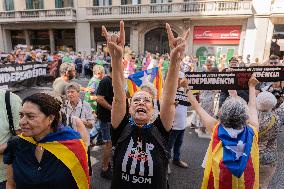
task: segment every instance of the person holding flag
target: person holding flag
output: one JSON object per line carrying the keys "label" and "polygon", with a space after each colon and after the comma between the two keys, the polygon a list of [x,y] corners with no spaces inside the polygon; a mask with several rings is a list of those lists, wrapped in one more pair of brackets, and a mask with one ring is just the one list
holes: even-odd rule
{"label": "person holding flag", "polygon": [[20,125],[22,134],[11,138],[8,143],[7,148],[5,151],[3,160],[5,164],[8,164],[7,171],[7,189],[27,189],[25,188],[34,189],[89,189],[90,187],[86,147],[79,133],[61,124],[61,116],[60,111],[61,107],[61,103],[50,95],[43,93],[37,93],[28,97],[23,100],[23,106],[20,112]]}
{"label": "person holding flag", "polygon": [[107,44],[112,60],[112,66],[113,70],[112,75],[112,83],[114,91],[114,99],[112,105],[112,109],[111,120],[113,129],[112,138],[114,148],[114,156],[113,177],[111,185],[111,189],[143,189],[168,189],[167,178],[167,171],[169,154],[166,148],[168,142],[169,132],[171,130],[175,112],[175,98],[178,82],[179,65],[184,55],[185,49],[185,45],[188,40],[189,34],[189,30],[187,30],[183,37],[174,38],[170,25],[166,24],[170,47],[171,47],[171,61],[170,66],[163,90],[164,99],[161,101],[160,114],[152,123],[151,118],[154,111],[153,98],[151,94],[145,90],[137,91],[133,96],[130,105],[128,114],[126,108],[126,96],[122,63],[123,53],[125,42],[125,37],[124,22],[120,21],[120,33],[111,35],[107,31],[105,27],[102,28],[103,36],[107,39]]}
{"label": "person holding flag", "polygon": [[[207,150],[206,158],[206,164],[201,189],[259,189],[259,157],[258,134],[259,127],[257,110],[256,107],[256,94],[255,87],[258,82],[254,76],[252,76],[249,81],[249,101],[248,106],[245,101],[237,95],[236,91],[230,91],[233,96],[226,99],[221,108],[219,114],[219,120],[217,120],[211,116],[202,108],[189,89],[187,93],[188,98],[193,108],[199,116],[201,121],[212,134],[211,141]],[[188,88],[188,84],[185,79],[183,86]]]}

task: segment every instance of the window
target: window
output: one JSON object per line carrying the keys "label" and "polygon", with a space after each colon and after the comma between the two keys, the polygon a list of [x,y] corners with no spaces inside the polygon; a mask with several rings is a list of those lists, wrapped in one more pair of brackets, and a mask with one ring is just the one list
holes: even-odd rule
{"label": "window", "polygon": [[151,0],[152,5],[153,4],[157,3],[158,4],[165,3],[169,3],[173,1],[171,0]]}
{"label": "window", "polygon": [[43,9],[44,7],[44,3],[43,1],[45,0],[26,0],[26,9]]}
{"label": "window", "polygon": [[14,10],[14,1],[12,0],[6,0],[4,1],[5,5],[5,10],[8,11]]}
{"label": "window", "polygon": [[22,45],[26,44],[26,40],[25,35],[23,30],[12,30],[10,31],[12,44],[13,50],[17,45],[22,44]]}
{"label": "window", "polygon": [[93,0],[93,6],[111,6],[112,4],[112,0]]}
{"label": "window", "polygon": [[121,5],[134,5],[141,4],[141,0],[121,0]]}
{"label": "window", "polygon": [[74,5],[73,0],[55,0],[55,7],[58,8],[70,7],[74,7]]}
{"label": "window", "polygon": [[75,49],[75,29],[55,29],[57,30],[53,30],[54,34],[55,48],[57,51],[66,51],[68,49]]}
{"label": "window", "polygon": [[39,48],[42,49],[51,50],[49,49],[50,43],[49,34],[48,30],[29,30],[29,35],[31,44],[35,49]]}

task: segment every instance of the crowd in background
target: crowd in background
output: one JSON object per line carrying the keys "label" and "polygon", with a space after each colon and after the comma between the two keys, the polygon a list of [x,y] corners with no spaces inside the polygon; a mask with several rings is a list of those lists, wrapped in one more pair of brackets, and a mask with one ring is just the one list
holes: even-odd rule
{"label": "crowd in background", "polygon": [[[115,132],[118,146],[130,138],[130,134],[137,139],[135,150],[130,149],[130,155],[117,152],[115,158],[124,156],[129,159],[135,158],[137,154],[144,155],[141,137],[143,133],[140,129],[151,129],[153,124],[158,127],[158,135],[150,133],[152,149],[155,143],[159,150],[152,155],[161,159],[154,158],[155,164],[162,167],[162,173],[156,174],[155,185],[161,181],[167,181],[166,176],[160,179],[160,175],[164,176],[168,165],[166,157],[165,143],[161,145],[156,136],[168,137],[168,133],[172,127],[172,120],[165,126],[166,115],[171,115],[175,122],[182,118],[174,118],[174,113],[178,114],[178,108],[174,107],[170,114],[165,114],[172,105],[177,88],[183,88],[193,107],[197,112],[191,124],[199,136],[206,135],[210,137],[208,130],[213,130],[214,125],[210,121],[219,122],[219,118],[228,130],[241,132],[249,127],[245,124],[248,118],[246,106],[240,102],[238,98],[230,98],[238,96],[247,102],[253,98],[258,105],[258,112],[253,113],[259,117],[259,144],[252,144],[260,148],[260,180],[266,189],[274,172],[277,159],[277,135],[280,131],[284,121],[284,107],[283,82],[267,82],[258,84],[255,78],[251,79],[250,89],[257,90],[258,96],[249,94],[247,90],[228,91],[224,90],[216,91],[200,91],[198,103],[192,95],[187,85],[181,85],[167,79],[167,75],[181,79],[185,78],[183,74],[177,72],[180,65],[180,72],[217,72],[226,71],[233,67],[258,66],[284,66],[278,56],[272,55],[264,64],[247,59],[245,63],[241,56],[232,57],[227,61],[228,57],[223,56],[217,61],[215,56],[208,56],[205,62],[200,62],[198,58],[193,56],[185,56],[182,60],[177,53],[170,61],[170,55],[146,52],[142,55],[136,55],[132,53],[125,53],[123,57],[113,58],[118,63],[123,62],[123,71],[113,61],[111,66],[111,56],[107,53],[99,53],[91,55],[85,55],[79,52],[58,52],[50,53],[46,51],[36,50],[27,51],[19,48],[3,58],[1,64],[23,64],[31,62],[42,63],[48,63],[49,74],[54,78],[53,89],[56,94],[63,97],[60,102],[50,95],[38,94],[33,95],[23,101],[23,108],[20,112],[20,124],[26,137],[17,138],[16,143],[23,146],[28,142],[29,146],[28,151],[10,142],[5,154],[5,163],[9,165],[8,170],[8,183],[15,187],[15,182],[24,183],[26,187],[32,184],[25,181],[24,175],[32,177],[27,168],[23,175],[16,171],[23,164],[31,167],[34,172],[43,169],[50,171],[48,162],[43,158],[43,166],[31,166],[24,162],[17,162],[18,159],[22,160],[26,153],[31,154],[36,153],[36,159],[32,156],[35,165],[42,160],[44,150],[51,151],[46,144],[59,140],[63,141],[74,140],[84,156],[86,155],[80,137],[85,144],[89,155],[92,140],[100,132],[102,142],[105,146],[103,154],[101,177],[108,179],[112,179],[113,183],[113,188],[122,186],[114,184],[120,182],[121,175],[116,169],[121,163],[114,164],[113,168],[116,172],[112,172],[110,161],[112,144],[110,129],[116,121]],[[155,117],[154,122],[150,123],[154,109],[158,109],[155,91],[151,92],[151,85],[137,92],[130,103],[130,112],[126,112],[126,104],[124,86],[124,81],[121,77],[124,72],[124,78],[137,72],[151,69],[159,66],[166,84],[164,88],[168,95],[169,100],[162,103],[161,109],[163,114]],[[72,174],[79,171],[70,168],[72,176],[64,165],[69,163],[55,162],[66,169],[56,170],[57,175],[65,175],[63,182],[53,177],[49,179],[51,184],[69,183],[71,188],[75,188],[80,184],[79,179]],[[182,132],[175,132],[180,134],[178,145],[175,139],[168,151],[172,150],[174,142],[178,149],[174,149],[178,155],[174,161],[177,166],[187,168],[187,164],[179,158],[183,137]],[[89,177],[92,173],[90,160],[87,167],[87,159],[83,159],[80,172],[84,177],[84,184],[85,188],[89,187]],[[86,77],[91,79],[85,90],[87,92],[84,100],[80,98],[81,86],[73,81],[75,77]],[[123,136],[125,141],[119,137],[127,125],[136,131]],[[39,128],[46,132],[42,135],[30,131],[29,127]],[[117,119],[111,120],[112,107],[116,108],[116,113],[119,117],[119,122]],[[186,126],[187,106],[179,112],[185,112],[183,120],[183,131]],[[45,181],[37,175],[35,179],[41,188]],[[58,160],[62,153],[47,153],[50,160],[54,154]],[[59,132],[67,135],[62,139],[55,135]],[[70,127],[62,129],[59,118],[63,118],[62,124]],[[204,115],[212,125],[207,126],[204,121]],[[140,117],[145,118],[141,124],[136,124]],[[183,46],[173,47],[184,52]],[[236,112],[234,121],[229,113]],[[13,155],[14,148],[21,152]],[[41,140],[48,136],[54,140]],[[144,135],[144,141],[149,140],[148,135]],[[15,180],[11,179],[13,171],[15,172]],[[142,162],[144,156],[139,156],[138,160]],[[132,118],[139,117],[135,120],[127,118],[131,114]],[[118,149],[121,149],[129,145],[121,145]],[[120,50],[118,45],[125,46],[117,43],[116,50]],[[114,67],[114,74],[109,74]],[[162,182],[165,188],[168,183]],[[129,144],[134,145],[131,138]],[[76,133],[72,130],[78,131],[80,136]],[[207,170],[211,167],[206,164]],[[240,120],[244,122],[237,125]],[[226,99],[232,100],[226,103]],[[183,43],[187,40],[182,38]],[[121,107],[115,106],[120,103]],[[133,182],[127,185],[132,186]],[[207,154],[204,159],[208,159]]]}
{"label": "crowd in background", "polygon": [[[61,51],[52,53],[48,51],[39,49],[34,50],[30,50],[23,48],[17,48],[9,54],[0,54],[0,64],[23,64],[31,62],[40,63],[44,62],[49,64],[49,73],[55,78],[59,76],[59,68],[62,63],[73,63],[76,65],[77,77],[92,77],[92,70],[94,65],[101,65],[105,67],[108,74],[111,58],[107,51],[101,52],[97,52],[92,51],[91,55],[86,55],[79,52],[70,51],[65,53]],[[163,76],[164,80],[168,71],[170,60],[168,53],[164,54],[146,52],[141,55],[137,55],[128,49],[123,58],[124,74],[126,78],[132,74],[140,71],[158,67],[162,70]],[[206,60],[201,61],[198,57],[186,55],[181,62],[181,71],[186,72],[190,71],[193,72],[206,71],[206,62],[211,61],[212,63],[212,67],[216,67],[219,72],[229,67],[229,60],[232,58],[222,54],[218,59],[213,55],[208,55]],[[268,59],[261,63],[258,58],[251,60],[249,56],[244,60],[242,56],[234,56],[238,62],[238,67],[257,66],[269,65]],[[278,57],[279,63],[283,65],[284,61]]]}

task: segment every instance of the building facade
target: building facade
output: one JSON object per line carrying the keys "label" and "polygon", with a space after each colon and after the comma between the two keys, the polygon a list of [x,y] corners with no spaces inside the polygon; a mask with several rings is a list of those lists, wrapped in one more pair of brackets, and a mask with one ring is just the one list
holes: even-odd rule
{"label": "building facade", "polygon": [[165,23],[169,23],[172,27],[175,34],[181,35],[190,26],[191,33],[186,53],[200,58],[212,55],[219,57],[223,55],[227,57],[238,55],[244,56],[244,61],[249,56],[252,63],[256,57],[261,61],[266,60],[272,51],[282,56],[284,35],[284,0],[278,0],[185,0],[0,0],[0,51],[9,52],[18,44],[31,45],[35,48],[43,48],[53,51],[71,49],[89,54],[92,48],[99,49],[106,43],[101,34],[101,26],[105,25],[111,32],[119,31],[119,20],[125,20],[126,43],[137,55],[149,51],[155,53],[165,53],[169,51]]}

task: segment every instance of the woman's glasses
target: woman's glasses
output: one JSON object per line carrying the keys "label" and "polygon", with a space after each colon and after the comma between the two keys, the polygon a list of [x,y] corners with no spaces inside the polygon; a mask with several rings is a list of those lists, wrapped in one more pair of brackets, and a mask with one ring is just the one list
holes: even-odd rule
{"label": "woman's glasses", "polygon": [[133,99],[132,97],[132,102],[136,105],[141,103],[141,102],[146,104],[154,102],[153,101],[153,99],[149,97],[134,97]]}
{"label": "woman's glasses", "polygon": [[277,65],[279,63],[276,61],[271,61],[270,64],[273,65]]}

